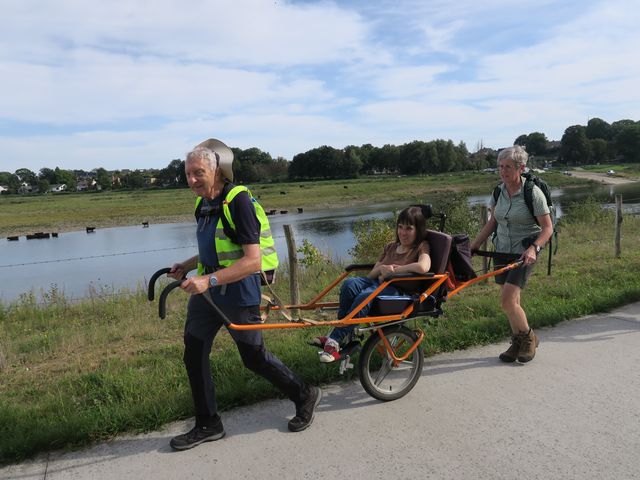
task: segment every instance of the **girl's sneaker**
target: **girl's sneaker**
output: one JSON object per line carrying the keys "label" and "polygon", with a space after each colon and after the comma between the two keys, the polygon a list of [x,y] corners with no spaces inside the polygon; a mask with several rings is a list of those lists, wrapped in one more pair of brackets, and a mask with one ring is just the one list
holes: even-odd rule
{"label": "girl's sneaker", "polygon": [[324,348],[324,346],[326,342],[328,337],[324,336],[320,336],[312,339],[309,343],[311,345],[320,348]]}
{"label": "girl's sneaker", "polygon": [[337,341],[331,338],[327,338],[324,344],[323,351],[319,353],[319,358],[320,362],[325,363],[330,363],[340,359],[340,347]]}

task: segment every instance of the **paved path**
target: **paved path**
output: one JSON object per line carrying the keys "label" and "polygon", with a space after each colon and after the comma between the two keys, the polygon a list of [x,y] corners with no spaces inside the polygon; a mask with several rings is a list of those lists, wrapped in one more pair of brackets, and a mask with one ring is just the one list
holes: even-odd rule
{"label": "paved path", "polygon": [[415,479],[640,479],[640,302],[605,314],[594,315],[538,331],[541,342],[536,359],[528,365],[503,365],[496,358],[507,342],[427,358],[423,376],[411,394],[395,402],[381,403],[369,398],[356,381],[324,386],[325,395],[312,428],[297,434],[286,432],[286,422],[293,406],[287,401],[274,400],[228,412],[223,417],[228,437],[184,452],[172,452],[168,446],[169,438],[191,427],[190,422],[177,422],[148,435],[122,437],[79,452],[47,454],[33,461],[0,469],[0,479],[219,479]]}

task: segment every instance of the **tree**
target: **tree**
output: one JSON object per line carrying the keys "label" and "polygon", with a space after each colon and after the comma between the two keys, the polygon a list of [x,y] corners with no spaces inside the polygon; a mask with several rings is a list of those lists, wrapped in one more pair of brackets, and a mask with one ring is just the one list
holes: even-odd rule
{"label": "tree", "polygon": [[586,129],[586,134],[587,138],[591,140],[598,139],[602,139],[606,141],[611,140],[612,130],[610,124],[603,120],[599,118],[593,118],[588,121]]}
{"label": "tree", "polygon": [[426,172],[426,165],[424,159],[424,154],[425,146],[424,142],[418,141],[414,141],[409,143],[405,144],[400,147],[400,157],[399,170],[402,174],[406,174],[410,175],[415,174],[421,174]]}
{"label": "tree", "polygon": [[123,176],[123,182],[126,187],[132,189],[138,189],[144,187],[145,183],[144,177],[140,171],[134,171],[136,172],[131,172]]}
{"label": "tree", "polygon": [[540,132],[531,132],[527,137],[525,145],[527,152],[531,155],[542,155],[546,150],[548,141],[546,135]]}
{"label": "tree", "polygon": [[77,182],[76,177],[74,172],[70,170],[64,170],[56,167],[55,171],[55,182],[53,183],[60,184],[65,184],[68,191],[76,191]]}
{"label": "tree", "polygon": [[18,176],[9,172],[0,172],[0,185],[5,185],[8,189],[8,193],[17,193],[18,190],[21,184],[20,180]]}
{"label": "tree", "polygon": [[615,144],[617,153],[624,156],[624,162],[640,162],[640,124],[634,124],[632,125],[628,125],[622,128],[615,137]]}
{"label": "tree", "polygon": [[48,180],[41,178],[42,179],[38,179],[37,183],[38,191],[42,194],[43,194],[47,193],[50,189],[50,185],[48,181]]}
{"label": "tree", "polygon": [[36,185],[38,180],[36,174],[30,170],[26,168],[21,168],[15,171],[15,175],[19,178],[20,182],[28,183],[26,184],[30,185]]}
{"label": "tree", "polygon": [[357,177],[362,168],[363,164],[360,155],[359,148],[355,146],[347,146],[344,150],[343,160],[342,165],[343,174],[348,178],[353,178]]}
{"label": "tree", "polygon": [[456,170],[467,170],[472,168],[469,162],[469,158],[470,154],[464,141],[460,141],[458,145],[455,147],[456,159]]}
{"label": "tree", "polygon": [[613,142],[622,129],[629,126],[633,126],[637,123],[632,120],[628,119],[623,119],[613,122],[611,125],[611,138]]}
{"label": "tree", "polygon": [[54,170],[49,168],[41,168],[38,177],[41,179],[46,179],[50,184],[54,184],[57,183],[56,178],[56,174]]}
{"label": "tree", "polygon": [[96,169],[95,174],[96,172],[96,181],[98,185],[101,189],[107,189],[111,188],[112,184],[111,177],[105,169],[100,167]]}
{"label": "tree", "polygon": [[559,159],[561,162],[569,165],[574,164],[580,164],[589,163],[590,157],[590,145],[586,136],[585,127],[578,125],[567,127],[561,140],[561,146]]}
{"label": "tree", "polygon": [[593,163],[605,163],[608,159],[608,142],[601,138],[590,139],[591,152]]}
{"label": "tree", "polygon": [[514,144],[514,145],[518,145],[523,147],[527,147],[526,146],[528,135],[524,134],[522,134],[515,139]]}

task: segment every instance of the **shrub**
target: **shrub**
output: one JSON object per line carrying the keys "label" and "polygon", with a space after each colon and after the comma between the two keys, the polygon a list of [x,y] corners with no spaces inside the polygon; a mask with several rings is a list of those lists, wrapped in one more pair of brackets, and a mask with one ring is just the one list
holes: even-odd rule
{"label": "shrub", "polygon": [[365,220],[358,222],[354,225],[354,235],[356,242],[355,246],[348,251],[356,263],[372,263],[377,261],[385,245],[395,239],[395,225],[396,221],[394,216],[392,220],[386,219],[387,220],[379,219]]}

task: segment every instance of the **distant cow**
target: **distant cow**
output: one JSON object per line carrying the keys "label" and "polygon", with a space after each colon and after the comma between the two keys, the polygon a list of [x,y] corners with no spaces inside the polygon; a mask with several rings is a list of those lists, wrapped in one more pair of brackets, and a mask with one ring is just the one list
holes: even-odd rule
{"label": "distant cow", "polygon": [[286,195],[286,192],[282,191],[279,193],[282,195]]}

